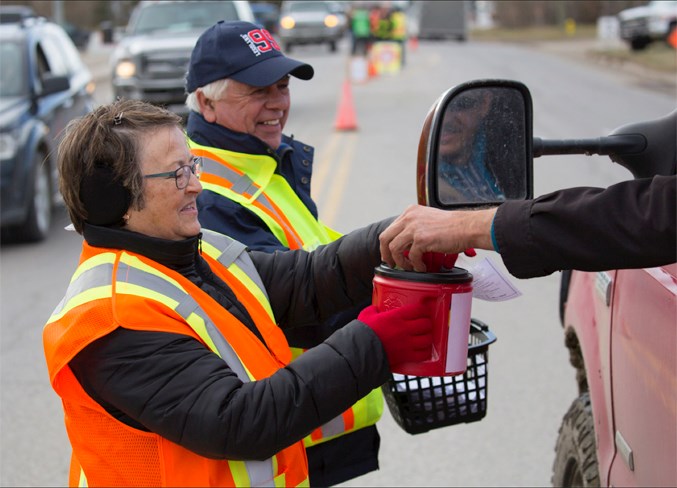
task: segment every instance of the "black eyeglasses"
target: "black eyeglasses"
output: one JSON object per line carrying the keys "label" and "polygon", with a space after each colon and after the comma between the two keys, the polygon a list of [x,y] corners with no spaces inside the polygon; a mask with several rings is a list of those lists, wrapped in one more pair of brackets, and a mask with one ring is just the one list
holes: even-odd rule
{"label": "black eyeglasses", "polygon": [[188,186],[190,179],[192,173],[194,175],[199,179],[201,175],[203,167],[203,161],[201,157],[194,157],[192,160],[192,164],[180,166],[177,170],[168,172],[144,175],[144,178],[161,178],[163,177],[168,179],[173,178],[175,179],[176,187],[180,190],[184,189]]}

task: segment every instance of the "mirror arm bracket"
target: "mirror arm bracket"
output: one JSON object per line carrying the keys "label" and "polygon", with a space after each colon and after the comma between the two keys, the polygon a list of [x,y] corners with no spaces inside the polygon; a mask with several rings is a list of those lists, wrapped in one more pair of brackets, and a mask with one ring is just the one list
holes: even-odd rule
{"label": "mirror arm bracket", "polygon": [[565,155],[569,154],[602,155],[627,154],[641,153],[647,146],[647,140],[642,134],[620,134],[591,139],[549,140],[533,137],[533,157],[538,157],[546,155]]}

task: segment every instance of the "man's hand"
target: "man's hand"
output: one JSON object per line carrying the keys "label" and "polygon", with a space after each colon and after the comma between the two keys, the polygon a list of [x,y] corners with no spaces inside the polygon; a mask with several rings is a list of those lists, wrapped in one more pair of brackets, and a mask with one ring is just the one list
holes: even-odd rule
{"label": "man's hand", "polygon": [[[405,270],[426,271],[423,254],[430,252],[456,254],[471,248],[493,250],[491,239],[491,224],[497,208],[477,210],[447,211],[425,206],[411,205],[380,235],[380,249],[382,260],[392,267],[397,266]],[[409,251],[406,257],[404,251]]]}

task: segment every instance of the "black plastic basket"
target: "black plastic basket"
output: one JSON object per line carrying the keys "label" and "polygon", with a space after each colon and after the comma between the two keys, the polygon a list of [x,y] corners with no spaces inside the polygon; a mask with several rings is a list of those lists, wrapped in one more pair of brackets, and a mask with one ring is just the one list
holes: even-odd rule
{"label": "black plastic basket", "polygon": [[488,355],[489,345],[495,341],[496,337],[483,322],[471,318],[467,366],[466,373],[457,376],[421,377],[393,373],[390,380],[382,386],[387,405],[393,417],[400,427],[410,434],[419,434],[434,429],[461,423],[467,423],[481,420],[485,416],[487,407]]}

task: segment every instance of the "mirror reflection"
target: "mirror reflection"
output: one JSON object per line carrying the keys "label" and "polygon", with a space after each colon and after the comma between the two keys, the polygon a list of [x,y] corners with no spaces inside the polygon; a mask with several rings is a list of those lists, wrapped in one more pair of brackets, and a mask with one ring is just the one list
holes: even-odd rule
{"label": "mirror reflection", "polygon": [[443,114],[436,156],[438,200],[444,204],[495,202],[526,197],[528,184],[526,171],[527,147],[525,142],[526,126],[525,101],[519,90],[508,87],[480,87],[464,90],[451,98]]}

